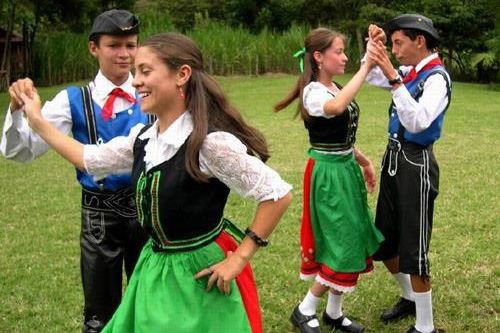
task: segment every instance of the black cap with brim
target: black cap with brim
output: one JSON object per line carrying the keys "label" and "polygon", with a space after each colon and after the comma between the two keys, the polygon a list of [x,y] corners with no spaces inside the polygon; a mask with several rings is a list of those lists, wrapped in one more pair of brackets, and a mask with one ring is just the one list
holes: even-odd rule
{"label": "black cap with brim", "polygon": [[98,35],[106,34],[109,35],[137,35],[139,32],[139,19],[135,15],[125,10],[114,9],[104,12],[95,18],[91,31],[89,35],[89,40]]}
{"label": "black cap with brim", "polygon": [[404,14],[395,18],[390,21],[384,26],[388,36],[391,36],[393,32],[397,30],[408,29],[412,29],[422,31],[427,33],[431,36],[437,40],[439,40],[439,35],[437,31],[434,27],[432,20],[422,15],[416,14]]}

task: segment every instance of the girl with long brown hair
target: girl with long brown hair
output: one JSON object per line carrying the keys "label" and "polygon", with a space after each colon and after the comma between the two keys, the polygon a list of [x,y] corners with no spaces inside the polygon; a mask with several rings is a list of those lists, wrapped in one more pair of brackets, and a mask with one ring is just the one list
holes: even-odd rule
{"label": "girl with long brown hair", "polygon": [[372,222],[372,216],[367,203],[367,189],[372,192],[375,185],[375,175],[372,163],[354,145],[360,109],[354,99],[373,64],[369,59],[343,88],[333,80],[334,75],[343,75],[347,58],[344,52],[345,37],[341,34],[325,28],[319,28],[310,32],[305,41],[305,47],[295,55],[302,57],[303,70],[295,87],[287,97],[275,105],[276,112],[282,110],[298,98],[298,111],[308,131],[311,148],[307,151],[310,157],[307,165],[304,178],[303,214],[301,230],[301,260],[300,277],[304,280],[315,280],[302,302],[295,307],[290,318],[293,325],[299,328],[302,333],[317,333],[321,331],[316,314],[317,306],[322,296],[329,290],[327,307],[322,317],[326,325],[345,332],[364,332],[364,326],[347,318],[342,312],[342,293],[354,291],[359,274],[373,270],[371,256],[377,249],[383,238]]}
{"label": "girl with long brown hair", "polygon": [[[278,174],[263,163],[269,156],[266,143],[261,133],[246,124],[236,109],[228,101],[217,83],[204,71],[202,55],[195,43],[184,35],[173,33],[152,36],[139,48],[135,61],[136,74],[133,83],[141,99],[141,109],[158,117],[154,125],[134,127],[128,137],[120,137],[100,146],[82,145],[62,135],[42,118],[39,112],[39,95],[23,96],[27,116],[33,128],[64,157],[79,168],[84,169],[98,178],[112,171],[132,170],[136,196],[136,208],[139,220],[150,236],[150,241],[144,247],[121,304],[103,332],[191,333],[196,332],[228,333],[241,332],[262,333],[262,325],[257,293],[249,261],[259,247],[267,245],[267,239],[291,201],[291,186],[282,180]],[[253,221],[244,234],[222,216],[230,189],[244,196],[252,196],[259,202]]]}

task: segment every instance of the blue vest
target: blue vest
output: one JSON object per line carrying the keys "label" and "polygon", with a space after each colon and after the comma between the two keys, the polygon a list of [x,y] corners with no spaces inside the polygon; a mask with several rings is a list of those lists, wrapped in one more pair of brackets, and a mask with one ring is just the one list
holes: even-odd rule
{"label": "blue vest", "polygon": [[[97,132],[98,144],[105,143],[118,136],[127,136],[131,128],[140,123],[148,124],[148,115],[140,111],[139,97],[136,93],[136,103],[128,110],[116,113],[116,118],[103,121],[101,114],[101,109],[93,100],[94,115]],[[73,125],[72,132],[74,138],[83,144],[90,144],[82,99],[82,95],[80,87],[72,86],[67,88]],[[76,168],[77,178],[82,187],[89,189],[102,189],[111,191],[115,191],[124,187],[131,186],[131,178],[130,174],[111,175],[96,183],[91,175]]]}
{"label": "blue vest", "polygon": [[390,138],[396,138],[400,141],[402,140],[401,133],[403,133],[404,142],[411,142],[425,147],[431,145],[440,137],[445,113],[451,101],[451,83],[446,71],[443,66],[438,65],[425,70],[420,71],[415,79],[404,84],[413,98],[418,101],[422,95],[425,81],[430,76],[434,74],[442,75],[446,81],[448,102],[445,108],[431,124],[428,128],[418,133],[412,133],[404,129],[399,120],[397,111],[392,103],[389,109],[389,123],[388,130]]}

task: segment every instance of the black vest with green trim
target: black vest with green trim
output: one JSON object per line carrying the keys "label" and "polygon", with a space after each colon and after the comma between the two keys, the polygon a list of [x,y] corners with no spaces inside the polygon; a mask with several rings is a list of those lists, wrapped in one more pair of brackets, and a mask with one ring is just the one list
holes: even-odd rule
{"label": "black vest with green trim", "polygon": [[304,120],[304,124],[309,134],[309,140],[312,147],[317,150],[339,151],[349,149],[354,145],[356,138],[356,133],[358,125],[359,111],[359,105],[353,100],[347,107],[342,114],[329,118],[313,116],[309,116],[309,118]]}
{"label": "black vest with green trim", "polygon": [[172,158],[146,171],[144,159],[145,153],[145,147],[149,139],[141,140],[140,135],[151,126],[146,126],[141,131],[134,144],[134,160],[132,172],[132,179],[136,194],[136,206],[138,219],[147,233],[151,236],[154,245],[160,249],[172,250],[190,247],[195,247],[201,243],[218,235],[222,228],[222,220],[223,212],[230,190],[227,186],[215,178],[210,178],[207,183],[195,181],[187,171],[185,164],[185,155],[187,140]]}

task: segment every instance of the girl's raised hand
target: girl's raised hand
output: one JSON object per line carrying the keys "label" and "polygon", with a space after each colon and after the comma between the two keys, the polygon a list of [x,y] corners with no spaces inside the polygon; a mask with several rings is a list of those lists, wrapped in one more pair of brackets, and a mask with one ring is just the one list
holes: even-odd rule
{"label": "girl's raised hand", "polygon": [[372,42],[377,42],[381,41],[384,45],[385,44],[387,39],[385,34],[384,30],[376,25],[372,24],[370,24],[368,29],[368,33],[370,40],[374,41]]}
{"label": "girl's raised hand", "polygon": [[27,95],[23,92],[20,93],[20,97],[24,105],[24,111],[27,117],[28,122],[31,127],[36,126],[36,122],[42,119],[41,110],[41,102],[40,97],[36,89],[34,89],[31,97]]}

